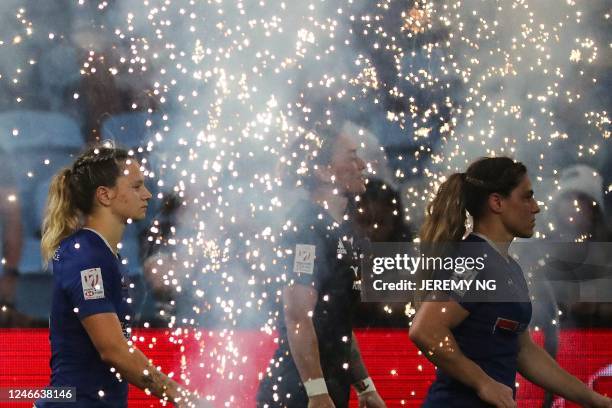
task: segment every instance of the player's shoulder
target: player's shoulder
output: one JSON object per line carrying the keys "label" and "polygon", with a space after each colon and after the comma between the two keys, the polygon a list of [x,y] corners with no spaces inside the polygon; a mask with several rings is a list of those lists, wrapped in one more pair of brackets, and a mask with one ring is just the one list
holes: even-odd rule
{"label": "player's shoulder", "polygon": [[322,212],[322,208],[309,199],[300,199],[293,205],[289,213],[293,217],[301,219],[305,219],[316,218],[318,213]]}
{"label": "player's shoulder", "polygon": [[486,243],[485,239],[473,233],[470,233],[464,238],[462,242],[467,243]]}
{"label": "player's shoulder", "polygon": [[329,214],[323,208],[309,200],[299,200],[292,208],[289,212],[282,229],[282,235],[285,241],[299,241],[304,239],[321,241],[327,234],[326,233],[331,225]]}
{"label": "player's shoulder", "polygon": [[476,256],[480,255],[489,256],[495,252],[495,250],[488,241],[481,237],[473,233],[470,233],[460,242],[457,249],[460,254],[464,256]]}
{"label": "player's shoulder", "polygon": [[107,260],[112,260],[112,254],[104,240],[96,233],[87,229],[80,229],[69,236],[62,241],[59,246],[54,257],[54,261],[61,263],[82,264],[92,262],[99,262]]}
{"label": "player's shoulder", "polygon": [[79,229],[69,236],[62,240],[59,246],[60,251],[64,252],[71,251],[92,250],[102,246],[104,241],[100,242],[100,238],[93,232],[87,229]]}

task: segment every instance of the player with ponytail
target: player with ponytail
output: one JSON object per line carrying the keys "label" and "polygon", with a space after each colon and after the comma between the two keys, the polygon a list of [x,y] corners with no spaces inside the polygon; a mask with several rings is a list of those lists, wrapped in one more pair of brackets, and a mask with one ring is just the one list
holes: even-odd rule
{"label": "player with ponytail", "polygon": [[189,393],[151,364],[144,354],[130,343],[130,325],[131,313],[127,279],[117,248],[128,220],[144,219],[151,194],[145,186],[143,172],[136,158],[126,151],[112,146],[101,145],[90,148],[77,159],[71,167],[61,170],[52,180],[43,224],[41,245],[44,262],[52,261],[53,275],[53,298],[50,318],[51,366],[51,387],[70,387],[76,390],[76,402],[51,402],[45,399],[36,401],[36,408],[51,407],[128,407],[128,382],[154,395],[182,407],[193,406]]}
{"label": "player with ponytail", "polygon": [[[612,407],[612,400],[598,394],[561,368],[544,350],[533,342],[527,329],[532,311],[527,285],[520,266],[508,255],[508,248],[514,238],[530,238],[535,226],[535,217],[539,210],[525,166],[506,157],[481,158],[470,165],[465,173],[455,173],[442,183],[433,201],[428,205],[424,224],[420,231],[420,242],[427,247],[447,247],[459,242],[476,244],[484,253],[486,261],[485,268],[477,272],[476,279],[496,277],[503,282],[507,282],[516,297],[515,301],[484,299],[470,289],[466,291],[452,291],[434,300],[434,296],[426,297],[418,309],[410,329],[410,338],[437,367],[437,378],[430,388],[423,407],[516,407],[516,373],[549,391],[587,407]],[[467,214],[473,217],[473,230],[466,236]]]}

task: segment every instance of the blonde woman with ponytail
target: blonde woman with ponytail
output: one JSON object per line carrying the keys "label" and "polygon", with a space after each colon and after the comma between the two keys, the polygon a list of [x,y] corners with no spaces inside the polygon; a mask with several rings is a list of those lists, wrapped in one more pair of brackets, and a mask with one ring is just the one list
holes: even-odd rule
{"label": "blonde woman with ponytail", "polygon": [[[564,370],[540,347],[534,343],[526,329],[531,318],[531,302],[522,299],[529,299],[527,286],[521,268],[508,254],[508,248],[515,237],[528,238],[532,236],[535,225],[535,217],[539,210],[525,166],[506,157],[480,159],[470,165],[465,173],[454,173],[441,185],[434,199],[427,207],[426,219],[420,232],[420,241],[428,248],[437,248],[459,242],[478,243],[486,256],[485,268],[478,272],[477,278],[489,276],[501,277],[511,285],[517,294],[517,302],[476,301],[469,289],[465,293],[452,292],[435,301],[429,296],[420,306],[410,327],[410,338],[424,354],[438,367],[436,379],[430,388],[423,407],[496,407],[503,408],[516,407],[515,383],[517,370],[527,379],[547,390],[586,407],[612,407],[612,400],[595,392]],[[467,214],[473,217],[473,231],[466,235]]]}
{"label": "blonde woman with ponytail", "polygon": [[72,204],[69,192],[69,184],[72,171],[70,168],[65,168],[53,177],[49,190],[47,206],[42,228],[41,251],[46,266],[54,254],[53,253],[63,239],[67,237],[77,230],[80,222],[80,218]]}
{"label": "blonde woman with ponytail", "polygon": [[53,407],[89,408],[102,407],[128,407],[128,382],[178,406],[194,406],[189,393],[153,366],[142,352],[129,343],[131,310],[129,304],[128,285],[117,248],[128,220],[144,219],[151,194],[144,185],[144,177],[138,161],[124,150],[106,146],[97,146],[89,149],[77,159],[71,167],[62,170],[52,179],[43,226],[41,246],[45,263],[52,262],[54,284],[50,321],[51,363],[51,387],[73,387],[76,392],[76,402],[52,402],[40,399],[35,404],[36,408]]}

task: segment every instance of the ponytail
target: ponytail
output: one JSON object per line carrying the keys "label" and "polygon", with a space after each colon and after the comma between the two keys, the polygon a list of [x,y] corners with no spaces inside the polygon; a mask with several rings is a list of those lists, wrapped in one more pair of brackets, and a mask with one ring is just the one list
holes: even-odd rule
{"label": "ponytail", "polygon": [[54,252],[62,240],[78,229],[80,222],[80,218],[77,210],[72,202],[70,188],[70,180],[72,172],[70,168],[65,168],[55,175],[50,186],[42,228],[41,251],[45,266],[53,256]]}
{"label": "ponytail", "polygon": [[[453,243],[461,241],[466,232],[467,213],[471,214],[475,223],[484,213],[489,195],[493,193],[498,193],[505,197],[509,196],[514,188],[518,186],[527,171],[524,165],[507,157],[484,157],[476,161],[469,166],[465,173],[454,173],[441,185],[433,201],[428,204],[423,225],[419,232],[421,252],[429,256],[442,256],[453,251]],[[431,279],[433,271],[421,270],[419,272],[420,279]],[[418,309],[426,294],[417,293],[415,298]]]}
{"label": "ponytail", "polygon": [[[426,256],[444,256],[450,249],[449,245],[462,239],[466,231],[465,225],[467,220],[464,186],[466,182],[464,173],[453,173],[446,181],[441,184],[435,197],[427,206],[424,223],[419,232],[421,252]],[[436,271],[422,268],[417,272],[417,285],[421,288],[421,281],[432,279]],[[429,291],[417,290],[414,299],[417,310],[427,298]]]}
{"label": "ponytail", "polygon": [[466,233],[467,212],[473,217],[475,222],[483,215],[489,195],[495,192],[507,198],[519,184],[528,171],[522,163],[514,161],[507,157],[485,157],[477,160],[469,166],[465,173],[454,173],[440,187],[434,199],[427,207],[425,221],[419,233],[421,243],[431,244],[448,243],[460,241]]}
{"label": "ponytail", "polygon": [[467,219],[464,186],[466,177],[464,173],[454,173],[446,181],[441,184],[437,193],[433,201],[428,204],[424,223],[419,232],[420,242],[430,244],[460,241],[465,234],[466,230],[465,226]]}

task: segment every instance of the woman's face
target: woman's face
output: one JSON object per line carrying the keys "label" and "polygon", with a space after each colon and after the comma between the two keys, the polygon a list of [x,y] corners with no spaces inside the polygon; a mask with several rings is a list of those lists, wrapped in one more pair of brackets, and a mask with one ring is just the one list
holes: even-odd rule
{"label": "woman's face", "polygon": [[335,146],[329,166],[329,170],[331,174],[332,182],[338,189],[340,193],[357,194],[362,194],[365,190],[365,177],[362,172],[366,167],[365,163],[357,154],[357,143],[348,135],[342,134],[337,137]]}
{"label": "woman's face", "polygon": [[521,238],[528,238],[533,235],[535,226],[535,215],[541,211],[535,199],[530,179],[525,175],[519,185],[512,191],[508,197],[503,198],[501,217],[503,223],[505,227],[513,236]]}
{"label": "woman's face", "polygon": [[111,201],[111,209],[114,214],[126,220],[129,218],[135,220],[145,219],[148,201],[152,196],[144,184],[144,176],[137,161],[129,159],[123,169],[123,174],[117,178],[116,184],[113,189],[115,193]]}

